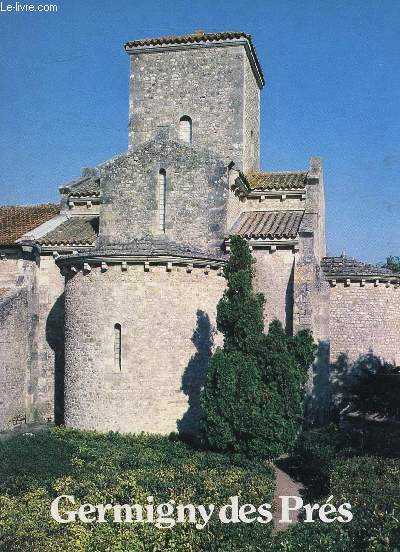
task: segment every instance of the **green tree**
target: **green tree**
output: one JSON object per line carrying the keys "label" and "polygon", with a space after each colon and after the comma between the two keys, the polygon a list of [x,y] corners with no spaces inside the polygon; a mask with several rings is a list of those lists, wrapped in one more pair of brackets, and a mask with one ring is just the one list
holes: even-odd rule
{"label": "green tree", "polygon": [[400,272],[400,256],[388,256],[385,263],[383,266],[393,271],[394,272]]}
{"label": "green tree", "polygon": [[307,378],[307,372],[314,356],[314,346],[311,334],[307,331],[300,332],[294,337],[287,336],[280,322],[276,320],[271,323],[268,335],[263,332],[263,308],[265,301],[263,295],[255,292],[252,287],[253,261],[247,242],[238,236],[231,236],[231,256],[224,269],[227,287],[217,307],[217,326],[224,336],[224,348],[218,348],[210,361],[205,385],[201,397],[204,415],[202,427],[206,443],[211,449],[225,452],[242,453],[254,458],[272,458],[286,452],[290,447],[297,433],[304,406],[304,388]]}

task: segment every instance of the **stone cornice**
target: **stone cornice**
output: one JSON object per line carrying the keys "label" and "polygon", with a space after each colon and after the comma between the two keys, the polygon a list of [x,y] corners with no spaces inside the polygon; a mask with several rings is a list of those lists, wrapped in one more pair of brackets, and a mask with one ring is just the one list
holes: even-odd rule
{"label": "stone cornice", "polygon": [[400,287],[400,278],[393,275],[385,275],[379,274],[375,275],[371,274],[365,275],[341,275],[325,273],[324,276],[329,283],[331,287],[336,287],[338,283],[344,284],[344,287],[348,287],[352,284],[357,284],[361,287],[363,287],[368,283],[373,283],[376,288],[380,284],[385,284],[388,288],[392,283],[396,289],[397,288]]}
{"label": "stone cornice", "polygon": [[190,273],[195,270],[201,270],[207,276],[211,271],[219,276],[223,276],[223,266],[226,261],[220,261],[203,259],[203,260],[190,258],[167,256],[158,257],[122,256],[116,256],[112,257],[104,255],[94,256],[75,256],[68,257],[59,257],[55,259],[63,275],[79,273],[88,274],[93,270],[99,270],[103,273],[107,272],[111,267],[120,267],[121,272],[127,272],[130,267],[143,267],[144,272],[150,272],[155,268],[164,268],[167,273],[177,269],[183,269],[186,273]]}
{"label": "stone cornice", "polygon": [[238,39],[231,39],[208,42],[185,43],[179,44],[172,44],[137,46],[132,47],[126,46],[125,49],[129,55],[147,53],[158,53],[167,50],[177,51],[181,50],[207,48],[224,47],[243,45],[244,47],[258,85],[261,90],[265,86],[265,81],[260,64],[255,54],[254,50],[250,45],[248,40],[244,38]]}
{"label": "stone cornice", "polygon": [[115,254],[97,254],[90,252],[87,253],[77,254],[69,256],[61,256],[56,259],[57,264],[61,267],[76,266],[87,264],[95,266],[105,264],[107,265],[130,264],[142,265],[141,264],[156,266],[154,265],[165,265],[166,263],[179,266],[191,266],[194,268],[204,267],[219,268],[225,265],[226,259],[197,258],[181,256],[167,255],[159,255],[153,256],[145,255],[123,254],[119,255]]}
{"label": "stone cornice", "polygon": [[[265,249],[272,253],[278,250],[290,249],[294,253],[298,252],[299,248],[299,240],[295,239],[294,240],[282,239],[271,240],[252,238],[251,239],[245,238],[251,250],[256,249]],[[230,239],[228,238],[224,242],[226,251],[229,252],[230,250]]]}
{"label": "stone cornice", "polygon": [[290,198],[297,198],[301,200],[306,200],[306,189],[295,189],[287,190],[289,189],[273,190],[259,190],[253,190],[248,192],[246,197],[251,199],[252,198],[257,198],[261,201],[268,198],[280,198],[282,202]]}

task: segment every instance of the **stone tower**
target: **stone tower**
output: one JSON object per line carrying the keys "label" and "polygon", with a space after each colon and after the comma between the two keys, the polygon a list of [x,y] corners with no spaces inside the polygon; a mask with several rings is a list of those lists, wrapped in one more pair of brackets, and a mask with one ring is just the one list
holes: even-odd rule
{"label": "stone tower", "polygon": [[193,35],[128,42],[125,47],[131,58],[129,115],[129,149],[135,148],[150,139],[159,127],[167,127],[178,136],[180,123],[188,120],[192,127],[193,145],[210,150],[227,161],[233,161],[240,171],[259,170],[260,89],[265,85],[262,71],[249,35],[242,33],[223,33],[207,34],[199,32]]}

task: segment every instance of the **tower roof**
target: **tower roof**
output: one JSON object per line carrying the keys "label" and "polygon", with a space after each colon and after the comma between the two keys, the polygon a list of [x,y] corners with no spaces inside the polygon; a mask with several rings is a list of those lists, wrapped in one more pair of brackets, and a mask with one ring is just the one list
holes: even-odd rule
{"label": "tower roof", "polygon": [[135,49],[152,48],[170,46],[175,47],[195,45],[209,45],[213,44],[234,42],[241,41],[248,45],[250,56],[254,62],[255,67],[258,74],[261,88],[265,84],[265,80],[260,63],[258,59],[251,35],[247,33],[239,31],[220,32],[208,33],[201,31],[197,31],[190,34],[158,37],[139,39],[127,42],[124,46],[126,51],[130,52]]}

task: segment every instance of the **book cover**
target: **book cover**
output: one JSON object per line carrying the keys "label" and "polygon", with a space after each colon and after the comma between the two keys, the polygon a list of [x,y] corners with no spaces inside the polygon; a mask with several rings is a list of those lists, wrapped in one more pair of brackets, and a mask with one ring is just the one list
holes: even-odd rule
{"label": "book cover", "polygon": [[400,280],[398,47],[399,5],[394,1],[195,1],[61,0],[48,4],[0,1],[1,148],[0,207],[0,551],[265,552],[393,552],[400,550]]}

